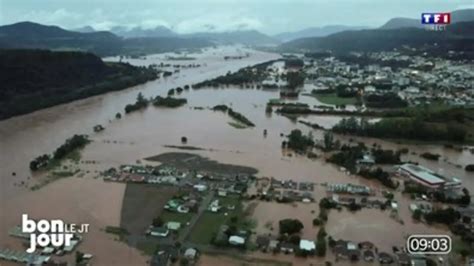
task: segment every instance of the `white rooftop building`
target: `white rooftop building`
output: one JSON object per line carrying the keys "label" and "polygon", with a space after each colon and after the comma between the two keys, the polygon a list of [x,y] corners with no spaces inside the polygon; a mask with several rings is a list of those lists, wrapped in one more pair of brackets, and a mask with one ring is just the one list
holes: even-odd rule
{"label": "white rooftop building", "polygon": [[307,240],[303,239],[301,239],[299,245],[300,250],[310,251],[314,251],[316,247],[316,245],[314,241]]}

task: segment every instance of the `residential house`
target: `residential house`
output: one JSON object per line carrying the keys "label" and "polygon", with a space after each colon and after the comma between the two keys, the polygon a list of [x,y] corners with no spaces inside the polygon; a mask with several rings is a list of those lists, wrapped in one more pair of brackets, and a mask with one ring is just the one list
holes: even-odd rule
{"label": "residential house", "polygon": [[188,259],[189,260],[195,260],[197,256],[198,252],[197,249],[193,248],[189,248],[187,249],[186,249],[184,253],[184,257]]}
{"label": "residential house", "polygon": [[245,238],[240,236],[235,235],[231,235],[233,236],[230,236],[228,242],[229,240],[229,244],[236,246],[243,246],[245,243]]}
{"label": "residential house", "polygon": [[181,227],[181,223],[179,222],[175,222],[171,221],[166,224],[167,229],[171,230],[172,231],[178,231]]}
{"label": "residential house", "polygon": [[301,239],[299,245],[299,249],[307,252],[312,253],[315,251],[316,247],[316,245],[314,241],[307,240],[303,239]]}
{"label": "residential house", "polygon": [[280,251],[285,253],[286,254],[293,253],[295,249],[295,245],[291,243],[287,242],[282,242],[280,245]]}
{"label": "residential house", "polygon": [[167,237],[169,234],[169,230],[165,227],[151,227],[148,231],[148,232],[151,236],[162,237]]}

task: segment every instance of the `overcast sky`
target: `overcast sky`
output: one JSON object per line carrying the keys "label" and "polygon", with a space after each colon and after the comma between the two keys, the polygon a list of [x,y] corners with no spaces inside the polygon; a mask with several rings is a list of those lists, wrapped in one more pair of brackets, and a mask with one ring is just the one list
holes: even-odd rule
{"label": "overcast sky", "polygon": [[185,33],[201,31],[221,31],[243,29],[256,29],[268,34],[299,30],[307,27],[339,24],[359,26],[380,26],[389,19],[395,17],[406,17],[419,18],[421,12],[444,12],[464,8],[474,8],[474,0],[330,0],[128,0],[0,0],[0,25],[9,24],[21,21],[31,21],[45,24],[56,25],[69,29],[89,25],[99,30],[106,30],[113,26],[138,26],[149,28],[161,25],[168,27],[180,33]]}

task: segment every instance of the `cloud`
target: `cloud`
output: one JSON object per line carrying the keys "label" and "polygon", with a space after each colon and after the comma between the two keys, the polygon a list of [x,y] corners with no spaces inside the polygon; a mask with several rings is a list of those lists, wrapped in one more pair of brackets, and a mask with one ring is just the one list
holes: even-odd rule
{"label": "cloud", "polygon": [[474,9],[474,4],[464,4],[466,5],[461,5],[456,8],[458,9]]}
{"label": "cloud", "polygon": [[170,24],[164,20],[158,19],[149,19],[142,21],[138,26],[139,26],[144,29],[152,29],[157,27],[158,26],[163,26],[169,28],[170,28]]}
{"label": "cloud", "polygon": [[60,25],[66,21],[68,21],[73,24],[82,20],[84,18],[81,14],[68,11],[68,10],[62,8],[52,11],[53,12],[47,11],[31,11],[21,16],[20,21],[31,21],[54,25]]}
{"label": "cloud", "polygon": [[263,23],[259,20],[255,18],[233,16],[216,15],[212,16],[203,16],[195,18],[190,19],[186,19],[178,23],[174,28],[177,32],[182,33],[186,33],[207,31],[220,32],[227,31],[242,30],[259,29],[263,27]]}

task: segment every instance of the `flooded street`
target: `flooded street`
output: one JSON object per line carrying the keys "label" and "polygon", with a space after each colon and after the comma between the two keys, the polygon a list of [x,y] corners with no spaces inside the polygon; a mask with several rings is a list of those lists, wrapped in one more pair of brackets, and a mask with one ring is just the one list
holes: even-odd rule
{"label": "flooded street", "polygon": [[[8,230],[20,223],[21,213],[27,213],[33,217],[54,219],[58,218],[77,223],[89,223],[91,229],[80,249],[95,254],[97,265],[127,265],[131,262],[146,262],[147,258],[102,231],[106,225],[119,225],[121,208],[125,185],[104,182],[96,177],[98,171],[122,164],[132,164],[146,157],[177,150],[164,145],[181,145],[181,136],[187,136],[187,145],[203,148],[199,151],[191,151],[220,162],[254,167],[259,170],[258,176],[272,176],[279,179],[293,179],[297,181],[367,184],[381,186],[360,178],[347,175],[322,159],[313,160],[299,156],[284,156],[281,149],[282,134],[288,134],[294,127],[306,132],[312,131],[316,139],[322,138],[322,131],[313,129],[274,113],[266,115],[265,107],[268,100],[280,97],[277,91],[231,88],[188,90],[177,96],[188,99],[188,104],[179,108],[159,108],[151,106],[144,110],[125,115],[119,121],[114,118],[117,112],[123,113],[125,104],[134,102],[139,91],[147,97],[165,96],[169,89],[191,84],[236,70],[245,66],[276,59],[279,55],[232,47],[221,47],[195,55],[196,61],[170,61],[171,64],[198,63],[203,66],[197,68],[183,69],[169,77],[124,90],[105,94],[46,109],[0,122],[1,171],[0,182],[0,247],[18,247],[19,241],[8,236]],[[406,233],[434,233],[446,230],[429,228],[422,224],[415,224],[408,218],[403,225],[390,218],[388,212],[364,209],[356,213],[330,211],[327,232],[332,235],[358,241],[369,240],[385,248],[397,244],[402,246]],[[73,134],[89,134],[93,142],[83,150],[80,168],[87,172],[83,178],[73,177],[59,180],[36,191],[19,185],[24,181],[31,186],[35,182],[28,168],[29,161],[40,154],[50,153]],[[402,159],[417,161],[443,174],[459,177],[468,189],[474,192],[474,174],[469,174],[454,164],[465,164],[474,162],[474,155],[467,150],[460,152],[437,145],[401,145],[393,142],[371,139],[353,138],[371,145],[376,142],[386,149],[408,148],[412,152],[419,154],[426,151],[442,154],[439,162],[428,161],[410,153]],[[316,236],[317,228],[313,228],[311,222],[318,212],[317,204],[294,206],[261,202],[255,211],[259,230],[263,230],[268,217],[279,217],[283,215],[305,219],[304,237]],[[237,129],[228,124],[232,119],[222,112],[214,112],[208,108],[218,104],[226,104],[245,116],[257,126],[251,128]],[[309,116],[300,118],[326,127],[331,127],[341,118],[333,116]],[[161,54],[142,59],[129,59],[132,64],[140,65],[157,64],[164,61],[167,55]],[[223,56],[239,54],[243,51],[250,51],[250,57],[237,60],[224,60]],[[408,200],[400,202],[402,217],[411,217],[408,208]],[[312,105],[320,104],[315,98],[302,96],[302,101]],[[93,133],[92,126],[100,123],[107,129],[99,133]],[[207,258],[210,265],[217,265],[214,258]],[[274,218],[273,225],[277,227],[278,219]],[[267,136],[262,135],[265,128],[268,132]],[[204,107],[200,111],[193,107]],[[85,165],[84,161],[95,161]],[[338,137],[347,141],[348,137]]]}

